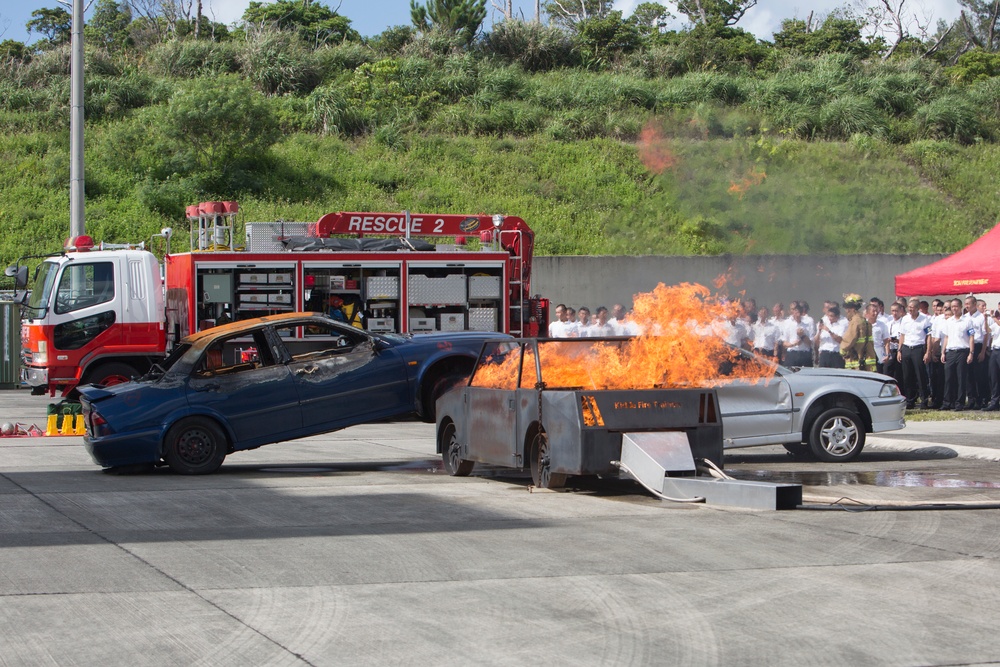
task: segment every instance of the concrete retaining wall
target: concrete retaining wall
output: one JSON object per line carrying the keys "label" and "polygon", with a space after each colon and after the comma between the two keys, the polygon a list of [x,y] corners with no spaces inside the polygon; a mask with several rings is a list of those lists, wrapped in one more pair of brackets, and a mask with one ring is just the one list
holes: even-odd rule
{"label": "concrete retaining wall", "polygon": [[[827,299],[841,301],[844,293],[858,293],[866,300],[875,295],[889,302],[894,296],[895,275],[935,262],[947,255],[871,255],[789,256],[650,256],[628,257],[606,256],[546,256],[534,258],[532,292],[550,298],[553,307],[560,302],[576,307],[586,305],[592,310],[601,305],[610,307],[616,302],[631,307],[633,294],[652,290],[659,282],[671,285],[685,282],[699,283],[721,293],[736,297],[741,291],[756,299],[759,306],[799,299],[808,301],[813,316],[818,317],[822,314],[822,302]],[[729,276],[727,284],[717,291],[713,282],[721,275]]]}

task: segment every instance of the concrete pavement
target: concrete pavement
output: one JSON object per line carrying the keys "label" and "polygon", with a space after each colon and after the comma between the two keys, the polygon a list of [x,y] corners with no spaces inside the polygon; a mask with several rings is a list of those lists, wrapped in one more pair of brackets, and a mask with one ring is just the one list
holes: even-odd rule
{"label": "concrete pavement", "polygon": [[[754,512],[660,503],[625,481],[582,482],[566,493],[531,493],[524,474],[487,470],[468,478],[449,478],[439,470],[430,425],[407,422],[366,426],[232,455],[217,475],[197,478],[175,476],[164,470],[136,476],[103,475],[89,460],[78,438],[0,438],[0,664],[240,665],[495,664],[762,664],[943,665],[1000,662],[995,620],[1000,617],[1000,511],[816,511]],[[936,437],[930,423],[876,440],[858,463],[836,465],[796,460],[771,447],[727,455],[727,470],[745,476],[776,474],[811,476],[809,490],[886,502],[1000,501],[1000,464],[950,455],[882,450],[882,441],[927,443],[979,428],[955,421]],[[0,391],[0,421],[37,421],[47,400]],[[997,486],[878,485],[879,478],[978,483]],[[975,445],[990,448],[988,432]]]}

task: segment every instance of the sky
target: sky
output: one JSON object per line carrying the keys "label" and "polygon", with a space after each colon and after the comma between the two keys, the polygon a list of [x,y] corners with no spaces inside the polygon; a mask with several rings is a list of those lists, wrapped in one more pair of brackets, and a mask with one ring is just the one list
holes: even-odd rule
{"label": "sky", "polygon": [[[782,20],[788,18],[807,18],[811,11],[821,16],[855,0],[758,0],[757,5],[749,10],[738,25],[762,39],[771,39],[772,34],[779,29]],[[352,21],[352,27],[365,36],[374,36],[393,25],[409,25],[409,0],[318,0]],[[31,12],[39,8],[59,6],[56,0],[0,0],[0,40],[11,39],[28,43],[37,39],[37,34],[27,34],[25,25],[31,18]],[[923,19],[930,17],[931,21],[921,20],[932,26],[940,19],[951,21],[959,15],[958,0],[908,0],[906,7],[913,7]],[[204,13],[218,22],[228,24],[238,21],[250,0],[203,0]],[[515,12],[529,19],[534,17],[534,0],[514,0]],[[627,16],[641,0],[617,0],[615,7]],[[487,26],[503,17],[491,10],[486,21]],[[497,0],[488,0],[487,7],[502,3]],[[670,7],[672,3],[659,0],[664,5]]]}

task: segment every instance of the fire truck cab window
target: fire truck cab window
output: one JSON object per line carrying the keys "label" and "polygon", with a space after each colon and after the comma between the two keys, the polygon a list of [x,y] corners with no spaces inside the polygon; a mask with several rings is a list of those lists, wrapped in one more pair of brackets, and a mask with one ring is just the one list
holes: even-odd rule
{"label": "fire truck cab window", "polygon": [[68,264],[61,275],[56,293],[55,314],[71,313],[78,310],[112,301],[115,297],[114,274],[114,264],[110,262],[99,262],[95,263],[80,263]]}

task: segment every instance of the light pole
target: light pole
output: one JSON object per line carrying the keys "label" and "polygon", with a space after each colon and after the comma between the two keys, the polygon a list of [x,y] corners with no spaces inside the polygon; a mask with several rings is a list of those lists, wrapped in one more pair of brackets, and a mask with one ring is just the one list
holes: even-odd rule
{"label": "light pole", "polygon": [[83,0],[72,0],[71,63],[71,109],[70,130],[71,134],[70,155],[70,238],[83,235],[85,227],[84,201],[85,197],[84,184],[84,48],[83,39],[84,15]]}

